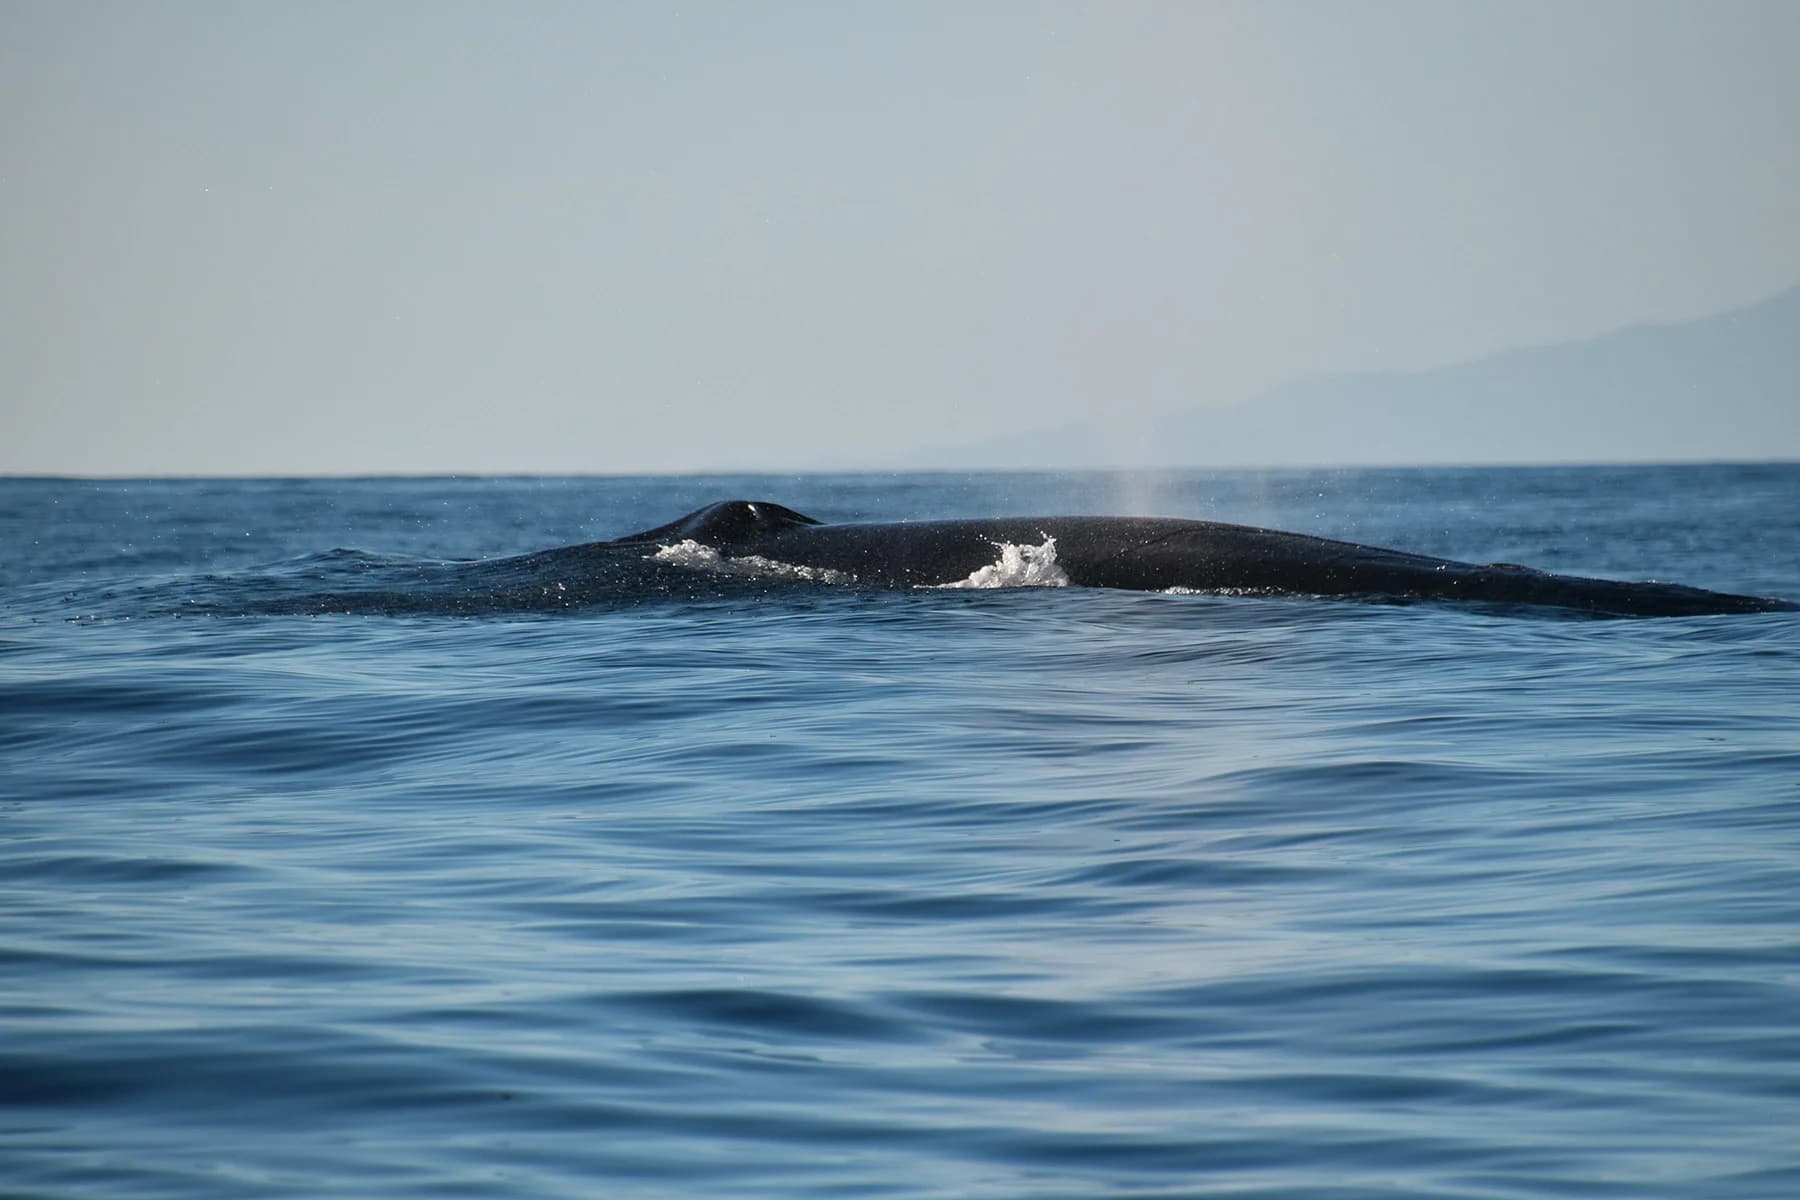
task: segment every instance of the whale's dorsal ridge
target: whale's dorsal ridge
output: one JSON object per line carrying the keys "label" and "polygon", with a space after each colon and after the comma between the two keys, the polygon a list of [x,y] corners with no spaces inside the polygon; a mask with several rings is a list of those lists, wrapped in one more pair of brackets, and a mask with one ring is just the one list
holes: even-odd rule
{"label": "whale's dorsal ridge", "polygon": [[770,535],[791,527],[822,524],[818,520],[776,503],[764,501],[731,500],[708,505],[668,524],[617,539],[622,542],[657,542],[691,540],[716,548]]}
{"label": "whale's dorsal ridge", "polygon": [[1611,615],[1677,616],[1800,610],[1800,606],[1780,599],[1729,594],[1676,585],[1567,576],[1510,563],[1483,565],[1254,527],[1176,518],[1063,517],[827,524],[773,502],[732,500],[709,505],[668,524],[595,546],[641,547],[694,541],[726,558],[761,559],[789,568],[812,569],[872,586],[940,586],[966,580],[993,564],[997,547],[1056,538],[1058,565],[1067,581],[1078,586],[1470,601],[1564,608]]}

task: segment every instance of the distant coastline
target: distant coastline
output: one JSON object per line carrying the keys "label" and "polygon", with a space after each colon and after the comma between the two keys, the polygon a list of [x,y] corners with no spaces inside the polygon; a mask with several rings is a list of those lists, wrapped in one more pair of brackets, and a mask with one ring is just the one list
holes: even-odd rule
{"label": "distant coastline", "polygon": [[1081,422],[914,450],[904,462],[938,462],[956,469],[1074,468],[1103,462],[1145,467],[1249,468],[1420,465],[1575,465],[1782,461],[1800,460],[1800,289],[1799,285],[1756,304],[1688,322],[1634,326],[1597,337],[1513,350],[1433,370],[1366,372],[1301,380],[1238,404],[1159,412],[1136,422]]}

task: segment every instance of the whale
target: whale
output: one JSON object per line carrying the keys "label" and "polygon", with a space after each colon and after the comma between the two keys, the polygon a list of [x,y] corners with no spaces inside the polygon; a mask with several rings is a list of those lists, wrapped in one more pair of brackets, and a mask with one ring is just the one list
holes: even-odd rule
{"label": "whale", "polygon": [[1002,547],[1053,545],[1054,561],[1070,585],[1098,588],[1396,600],[1454,601],[1551,607],[1607,615],[1665,617],[1800,610],[1800,606],[1780,598],[1739,595],[1666,582],[1626,581],[1558,574],[1510,563],[1477,564],[1280,530],[1194,519],[1124,516],[997,517],[864,523],[826,523],[772,501],[728,500],[709,505],[664,525],[575,549],[587,551],[651,550],[692,542],[715,553],[718,561],[742,559],[829,574],[830,579],[880,587],[939,587],[957,584],[994,563]]}

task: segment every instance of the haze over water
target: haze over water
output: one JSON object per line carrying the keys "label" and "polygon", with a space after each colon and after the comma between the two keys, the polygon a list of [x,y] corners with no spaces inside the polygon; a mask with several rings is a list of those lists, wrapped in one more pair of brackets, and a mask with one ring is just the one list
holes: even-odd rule
{"label": "haze over water", "polygon": [[[455,0],[283,6],[0,0],[0,151],[7,207],[0,237],[0,473],[288,475],[766,470],[1794,458],[1800,443],[1731,369],[1658,403],[1589,385],[1560,404],[1523,388],[1442,430],[1361,390],[1335,413],[1275,421],[1278,430],[1347,435],[1240,443],[1206,419],[1290,386],[1354,371],[1418,372],[1636,327],[1732,314],[1800,283],[1799,7],[1785,0],[1394,1],[1351,7],[1283,0],[925,3],[494,4]],[[1482,439],[1483,415],[1542,405],[1549,417]],[[1790,348],[1767,375],[1790,398],[1800,381]],[[1091,432],[1020,453],[1015,442],[1072,426]],[[1658,369],[1624,378],[1648,389],[1679,370]]]}
{"label": "haze over water", "polygon": [[[704,574],[679,589],[482,606],[482,596],[389,598],[348,613],[296,602],[402,580],[418,562],[514,554],[648,528],[717,498],[770,499],[827,520],[1119,510],[1125,483],[1103,475],[0,482],[0,1192],[27,1197],[732,1196],[1778,1197],[1800,1192],[1800,1026],[1799,615],[1610,620],[1490,607],[1127,593],[1060,587],[877,592],[825,581]],[[1447,556],[1800,598],[1800,466],[1166,474],[1142,496],[1150,511],[1266,524]]]}

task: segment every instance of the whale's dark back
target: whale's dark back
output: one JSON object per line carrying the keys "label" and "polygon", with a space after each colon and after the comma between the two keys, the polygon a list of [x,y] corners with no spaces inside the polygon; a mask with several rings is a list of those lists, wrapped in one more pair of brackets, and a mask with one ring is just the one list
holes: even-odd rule
{"label": "whale's dark back", "polygon": [[1619,615],[1668,616],[1791,610],[1790,602],[1653,582],[1629,582],[1561,575],[1508,564],[1475,564],[1283,531],[1192,519],[1101,516],[973,519],[830,525],[771,501],[723,501],[600,547],[694,541],[728,556],[756,556],[795,566],[828,570],[876,586],[939,586],[960,581],[994,561],[999,545],[1054,541],[1058,564],[1072,584],[1137,590],[1188,589],[1197,590],[1455,600],[1556,607]]}

